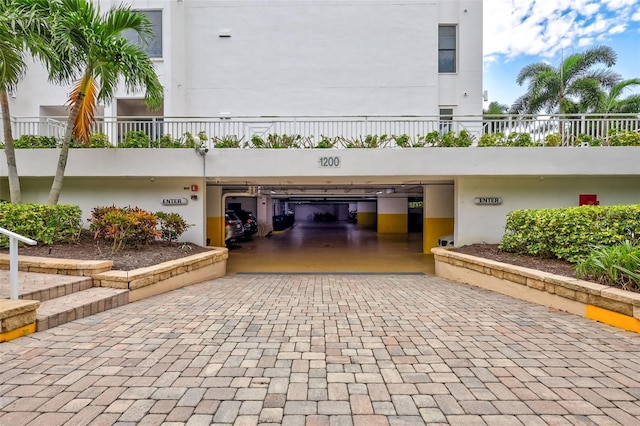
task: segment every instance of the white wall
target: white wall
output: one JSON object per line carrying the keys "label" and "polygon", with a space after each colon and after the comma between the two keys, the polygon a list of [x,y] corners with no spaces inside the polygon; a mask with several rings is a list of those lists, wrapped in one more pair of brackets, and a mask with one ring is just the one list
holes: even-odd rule
{"label": "white wall", "polygon": [[[620,177],[569,177],[519,177],[501,178],[489,177],[457,178],[456,183],[456,210],[455,225],[456,245],[460,246],[475,243],[500,243],[506,222],[506,216],[509,212],[520,209],[532,209],[578,206],[579,194],[597,194],[601,205],[632,204],[640,204],[640,176]],[[503,200],[501,205],[474,205],[474,197],[499,197]]]}
{"label": "white wall", "polygon": [[[78,205],[81,209],[84,226],[88,228],[92,209],[99,206],[138,207],[153,212],[161,211],[178,213],[190,224],[196,225],[187,230],[179,240],[192,242],[199,245],[204,245],[205,201],[203,195],[204,182],[196,182],[199,187],[197,192],[190,191],[190,185],[194,184],[194,179],[178,178],[168,179],[154,178],[154,182],[147,178],[109,178],[89,179],[67,178],[64,182],[64,187],[59,203]],[[27,178],[21,180],[23,203],[46,203],[51,181],[50,179]],[[161,201],[165,198],[188,198],[188,205],[164,206]],[[192,200],[191,195],[196,195],[198,199]],[[5,185],[0,195],[5,195]]]}
{"label": "white wall", "polygon": [[[165,92],[164,114],[168,116],[217,116],[223,111],[235,116],[260,115],[438,115],[440,104],[456,105],[456,113],[481,114],[482,36],[482,2],[478,0],[444,1],[404,0],[379,0],[375,1],[343,0],[298,1],[294,0],[218,0],[198,1],[134,0],[129,2],[134,9],[161,9],[163,13],[163,57],[153,60]],[[46,82],[46,74],[41,66],[32,66],[18,89],[17,99],[11,100],[12,116],[39,116],[41,105],[64,105],[71,86],[53,87]],[[459,25],[459,72],[439,78],[437,69],[438,22]],[[141,98],[142,93],[127,94],[121,87],[115,98]],[[105,115],[116,115],[116,102],[105,106]],[[120,1],[98,0],[104,10]],[[219,38],[219,32],[229,29],[231,38]]]}

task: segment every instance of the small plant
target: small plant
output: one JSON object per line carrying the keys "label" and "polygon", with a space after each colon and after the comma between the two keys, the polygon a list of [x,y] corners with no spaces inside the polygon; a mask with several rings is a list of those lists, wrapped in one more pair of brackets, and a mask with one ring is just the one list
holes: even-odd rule
{"label": "small plant", "polygon": [[390,140],[386,134],[380,136],[376,135],[366,135],[363,139],[362,136],[349,138],[343,137],[339,137],[340,141],[345,148],[383,148],[387,146]]}
{"label": "small plant", "polygon": [[227,135],[229,136],[217,137],[212,137],[213,146],[216,148],[239,148],[243,147],[242,140],[244,138],[239,138],[234,135]]}
{"label": "small plant", "polygon": [[156,229],[158,224],[158,218],[155,214],[136,207],[135,208],[129,207],[121,208],[114,206],[109,207],[97,207],[92,210],[91,216],[88,220],[90,223],[90,229],[94,234],[94,238],[101,238],[112,242],[112,253],[116,253],[126,246],[137,247],[148,243],[163,235]]}
{"label": "small plant", "polygon": [[507,137],[506,146],[511,147],[531,147],[536,146],[532,139],[530,134],[526,133],[512,133]]}
{"label": "small plant", "polygon": [[92,132],[89,137],[89,147],[94,148],[113,148],[113,146],[110,142],[107,134],[100,132]]}
{"label": "small plant", "polygon": [[561,146],[562,144],[562,138],[560,134],[556,133],[552,134],[550,134],[546,136],[544,142],[544,146],[554,147]]}
{"label": "small plant", "polygon": [[321,148],[325,149],[334,148],[337,144],[338,140],[336,138],[332,138],[325,136],[321,136],[321,140],[315,145],[315,148]]}
{"label": "small plant", "polygon": [[623,131],[619,131],[615,129],[611,129],[609,133],[608,141],[608,145],[613,146],[640,146],[640,132]]}
{"label": "small plant", "polygon": [[160,230],[160,237],[162,240],[172,242],[177,240],[186,230],[195,225],[188,224],[180,214],[176,213],[167,213],[159,211],[156,215],[158,219],[158,223]]}
{"label": "small plant", "polygon": [[586,257],[578,262],[576,266],[576,273],[577,277],[627,289],[640,289],[640,247],[625,239],[621,244],[609,247],[603,246],[594,247],[591,253]]}
{"label": "small plant", "polygon": [[119,146],[123,148],[146,148],[150,147],[151,143],[149,136],[143,131],[129,131],[126,135],[124,141]]}
{"label": "small plant", "polygon": [[54,137],[41,136],[29,135],[23,135],[14,141],[14,147],[17,149],[26,149],[49,148],[55,148],[59,147],[59,141]]}
{"label": "small plant", "polygon": [[424,139],[420,138],[420,135],[416,140],[412,140],[410,136],[406,134],[403,134],[398,136],[394,135],[390,138],[395,142],[395,146],[401,148],[420,147],[424,147],[425,144]]}

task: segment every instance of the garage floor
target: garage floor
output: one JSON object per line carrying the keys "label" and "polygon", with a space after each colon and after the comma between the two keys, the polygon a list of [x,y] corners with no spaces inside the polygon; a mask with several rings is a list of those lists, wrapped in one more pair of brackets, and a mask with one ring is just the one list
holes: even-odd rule
{"label": "garage floor", "polygon": [[362,228],[348,222],[328,223],[305,222],[296,222],[294,227],[285,231],[274,233],[271,237],[263,238],[257,237],[250,241],[239,243],[230,248],[230,255],[227,264],[227,274],[246,272],[311,272],[315,273],[336,272],[366,272],[423,273],[434,274],[434,265],[433,256],[422,254],[422,233],[400,234],[379,234],[374,230]]}

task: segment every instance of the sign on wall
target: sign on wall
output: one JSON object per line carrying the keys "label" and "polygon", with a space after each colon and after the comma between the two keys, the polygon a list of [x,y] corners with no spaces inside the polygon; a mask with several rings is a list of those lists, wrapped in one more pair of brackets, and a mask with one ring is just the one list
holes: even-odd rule
{"label": "sign on wall", "polygon": [[502,198],[498,197],[475,197],[474,202],[477,205],[498,205],[502,204]]}
{"label": "sign on wall", "polygon": [[181,205],[187,205],[188,203],[188,199],[186,198],[163,198],[161,203],[166,206]]}

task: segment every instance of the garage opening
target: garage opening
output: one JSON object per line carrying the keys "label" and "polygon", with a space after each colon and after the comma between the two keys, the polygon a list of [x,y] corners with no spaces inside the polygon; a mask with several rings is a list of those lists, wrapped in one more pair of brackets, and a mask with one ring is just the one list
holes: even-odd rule
{"label": "garage opening", "polygon": [[242,238],[238,238],[228,244],[230,256],[227,265],[227,273],[252,272],[392,272],[396,273],[409,272],[434,273],[432,256],[423,252],[423,186],[396,186],[354,187],[272,186],[261,186],[252,193],[247,193],[247,188],[227,187],[221,189],[225,212],[235,212],[238,217],[249,212],[259,221],[260,229]]}

